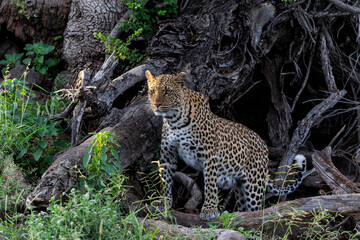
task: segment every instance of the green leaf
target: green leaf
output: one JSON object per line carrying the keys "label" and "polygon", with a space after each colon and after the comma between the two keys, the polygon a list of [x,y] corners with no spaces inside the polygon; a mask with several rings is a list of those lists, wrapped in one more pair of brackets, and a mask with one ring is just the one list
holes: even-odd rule
{"label": "green leaf", "polygon": [[117,170],[122,170],[122,165],[120,161],[113,161],[114,165],[119,169]]}
{"label": "green leaf", "polygon": [[67,148],[68,147],[68,143],[64,140],[59,140],[54,142],[55,147],[63,148]]}
{"label": "green leaf", "polygon": [[25,58],[23,61],[24,64],[27,65],[33,60],[30,58]]}
{"label": "green leaf", "polygon": [[85,167],[86,168],[91,158],[91,155],[86,155],[83,159],[83,167]]}
{"label": "green leaf", "polygon": [[24,49],[24,50],[29,51],[29,50],[33,50],[34,46],[33,44],[26,44],[25,48]]}
{"label": "green leaf", "polygon": [[93,144],[89,146],[88,149],[88,153],[90,154],[94,146]]}
{"label": "green leaf", "polygon": [[38,161],[43,153],[43,151],[39,149],[39,150],[36,151],[33,155],[35,161]]}
{"label": "green leaf", "polygon": [[107,164],[106,166],[105,164],[104,170],[107,174],[112,175],[116,172],[116,169],[111,164]]}
{"label": "green leaf", "polygon": [[58,59],[50,58],[48,60],[47,59],[45,63],[49,68],[54,66],[58,64],[59,60]]}
{"label": "green leaf", "polygon": [[54,39],[56,41],[62,38],[62,36],[60,34],[59,36],[55,36]]}
{"label": "green leaf", "polygon": [[49,132],[47,133],[51,136],[56,136],[58,133],[58,129],[53,126],[50,126],[47,131]]}
{"label": "green leaf", "polygon": [[40,137],[44,137],[47,132],[47,130],[45,129],[41,129],[38,133],[38,134]]}
{"label": "green leaf", "polygon": [[113,157],[117,160],[119,160],[119,156],[118,152],[114,149],[111,149],[111,153]]}
{"label": "green leaf", "polygon": [[48,141],[46,140],[42,140],[42,142],[41,140],[39,144],[41,148],[45,149],[47,147],[48,143]]}
{"label": "green leaf", "polygon": [[21,150],[19,154],[18,154],[16,158],[17,160],[21,158],[27,153],[28,149],[26,148],[25,148]]}
{"label": "green leaf", "polygon": [[47,70],[47,67],[45,66],[43,66],[37,71],[43,75],[45,75]]}
{"label": "green leaf", "polygon": [[44,62],[44,56],[43,55],[41,56],[35,58],[35,59],[38,63],[43,64]]}
{"label": "green leaf", "polygon": [[107,154],[105,153],[100,153],[99,157],[102,161],[106,161],[107,159]]}

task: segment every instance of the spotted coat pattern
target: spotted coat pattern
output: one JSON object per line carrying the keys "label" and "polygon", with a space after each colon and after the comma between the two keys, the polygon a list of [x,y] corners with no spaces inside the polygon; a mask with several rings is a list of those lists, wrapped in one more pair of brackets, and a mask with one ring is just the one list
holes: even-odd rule
{"label": "spotted coat pattern", "polygon": [[[261,209],[267,175],[268,149],[264,141],[253,131],[242,125],[214,115],[211,111],[207,99],[199,93],[191,90],[185,86],[186,74],[181,72],[177,77],[165,74],[155,77],[147,70],[148,95],[152,110],[155,114],[163,117],[163,122],[161,146],[160,170],[165,189],[165,193],[168,202],[166,207],[170,208],[173,200],[172,195],[173,176],[176,170],[179,156],[187,165],[203,172],[205,184],[204,190],[205,200],[199,217],[205,221],[219,216],[218,201],[218,188],[229,189],[235,186],[235,190],[238,208],[243,211],[253,211]],[[273,190],[277,191],[276,187],[272,186]],[[283,189],[282,193],[287,192]]]}

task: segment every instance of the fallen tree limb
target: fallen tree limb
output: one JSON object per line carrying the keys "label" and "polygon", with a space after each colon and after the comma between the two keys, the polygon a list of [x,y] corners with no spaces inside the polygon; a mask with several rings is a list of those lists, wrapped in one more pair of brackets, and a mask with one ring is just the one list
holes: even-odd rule
{"label": "fallen tree limb", "polygon": [[[153,152],[159,143],[152,139],[160,139],[161,119],[150,112],[146,103],[147,99],[142,101],[122,111],[117,124],[115,126],[105,128],[101,131],[110,131],[118,136],[114,138],[122,147],[117,149],[123,168],[128,167],[135,160],[141,158],[148,160],[152,157]],[[47,207],[51,198],[59,199],[62,193],[70,190],[76,181],[77,173],[77,167],[82,165],[82,159],[87,153],[88,146],[90,146],[94,137],[91,137],[79,145],[70,148],[56,156],[53,163],[43,175],[38,184],[31,194],[27,198],[27,206],[31,205],[41,207]]]}
{"label": "fallen tree limb", "polygon": [[343,175],[336,167],[332,162],[331,155],[331,147],[327,147],[322,151],[316,151],[312,157],[314,166],[317,170],[318,173],[321,177],[333,191],[336,194],[356,193],[360,193],[360,189],[352,182]]}
{"label": "fallen tree limb", "polygon": [[[264,228],[272,228],[275,222],[282,220],[294,215],[296,213],[303,215],[303,217],[316,211],[321,211],[325,209],[330,212],[340,212],[344,216],[356,214],[360,213],[360,194],[343,194],[341,195],[333,195],[304,198],[279,203],[263,210],[252,212],[240,212],[234,217],[233,222],[240,222],[234,227],[242,227],[247,230],[250,229],[255,229],[264,224]],[[207,222],[201,220],[197,214],[188,214],[176,211],[172,211],[172,214],[176,219],[177,224],[189,227],[194,226],[198,226],[207,227],[211,224],[222,223],[223,220],[219,218],[214,219]],[[299,218],[299,222],[301,222],[303,218]]]}
{"label": "fallen tree limb", "polygon": [[196,227],[187,227],[179,225],[173,225],[162,221],[156,220],[145,219],[139,218],[139,220],[143,222],[144,227],[152,232],[156,231],[156,235],[160,238],[162,236],[169,235],[173,237],[185,237],[188,239],[199,238],[199,237],[208,239],[208,238],[220,240],[226,240],[231,239],[244,240],[246,239],[244,235],[238,231],[226,229],[212,229],[214,230],[206,229],[200,229]]}
{"label": "fallen tree limb", "polygon": [[187,202],[184,207],[185,211],[186,212],[190,213],[195,211],[197,207],[202,201],[202,194],[203,194],[198,185],[196,182],[185,174],[181,172],[175,172],[174,179],[176,181],[180,181],[187,189],[191,196]]}

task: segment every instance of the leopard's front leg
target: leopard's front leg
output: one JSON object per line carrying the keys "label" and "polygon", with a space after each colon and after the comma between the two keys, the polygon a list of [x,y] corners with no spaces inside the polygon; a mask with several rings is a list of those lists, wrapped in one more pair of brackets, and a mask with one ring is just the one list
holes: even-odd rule
{"label": "leopard's front leg", "polygon": [[166,140],[164,140],[161,145],[160,162],[160,170],[159,168],[161,178],[163,184],[162,195],[165,196],[165,202],[163,203],[158,203],[157,206],[158,210],[163,211],[167,210],[171,208],[173,203],[172,191],[173,181],[173,177],[177,167],[177,148]]}
{"label": "leopard's front leg", "polygon": [[203,220],[209,220],[219,216],[220,212],[218,208],[218,196],[217,175],[217,171],[216,158],[214,154],[213,156],[211,156],[205,161],[203,173],[204,173],[204,177],[205,185],[204,189],[205,195],[205,200],[201,210],[200,217]]}

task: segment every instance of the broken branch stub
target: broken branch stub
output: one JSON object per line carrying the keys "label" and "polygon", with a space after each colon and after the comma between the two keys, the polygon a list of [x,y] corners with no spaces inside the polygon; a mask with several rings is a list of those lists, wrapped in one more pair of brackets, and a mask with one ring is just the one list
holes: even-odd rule
{"label": "broken branch stub", "polygon": [[327,146],[324,150],[320,151],[316,151],[312,156],[314,166],[321,177],[333,191],[336,194],[360,193],[360,189],[352,182],[343,175],[336,167],[333,163],[331,157],[331,151],[332,153],[331,147]]}

